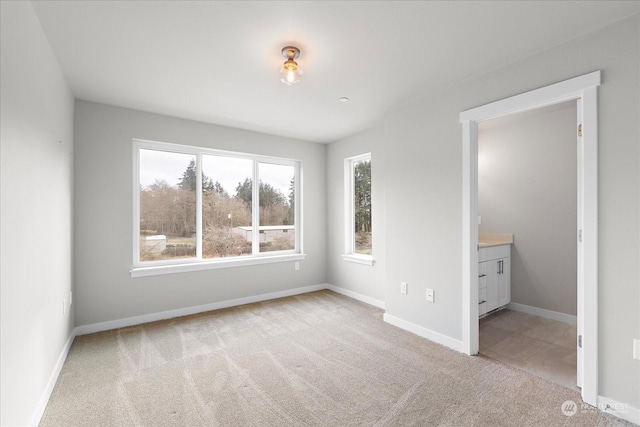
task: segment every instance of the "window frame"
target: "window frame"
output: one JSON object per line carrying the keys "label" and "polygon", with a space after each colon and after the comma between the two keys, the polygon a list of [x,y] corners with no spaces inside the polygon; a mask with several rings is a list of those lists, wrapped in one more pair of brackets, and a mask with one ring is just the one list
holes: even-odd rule
{"label": "window frame", "polygon": [[[171,143],[137,139],[132,140],[133,177],[132,181],[133,197],[133,263],[130,271],[131,277],[136,277],[234,267],[281,262],[304,260],[306,256],[303,252],[302,219],[302,160],[284,158]],[[140,261],[140,149],[192,155],[196,156],[196,257],[149,261]],[[252,254],[248,256],[213,258],[202,258],[202,155],[247,159],[252,161]],[[294,233],[294,249],[281,251],[259,252],[259,234],[260,230],[259,219],[259,167],[260,163],[268,163],[294,167]]]}
{"label": "window frame", "polygon": [[372,161],[372,157],[370,152],[346,158],[344,162],[344,209],[345,251],[341,258],[345,261],[372,266],[374,265],[373,246],[371,255],[359,254],[355,252],[355,179],[354,172],[355,164],[362,161]]}

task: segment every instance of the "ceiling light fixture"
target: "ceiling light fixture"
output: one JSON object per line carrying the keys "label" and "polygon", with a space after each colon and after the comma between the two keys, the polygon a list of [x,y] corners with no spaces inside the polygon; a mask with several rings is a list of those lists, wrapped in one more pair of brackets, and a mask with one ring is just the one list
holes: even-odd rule
{"label": "ceiling light fixture", "polygon": [[301,76],[303,73],[295,60],[299,57],[300,51],[297,47],[291,46],[287,46],[282,49],[282,56],[288,59],[283,63],[282,69],[280,70],[281,78],[282,82],[288,85],[294,85],[300,81],[299,76]]}
{"label": "ceiling light fixture", "polygon": [[340,97],[338,100],[339,102],[344,103],[348,102],[349,100],[349,98],[347,97]]}

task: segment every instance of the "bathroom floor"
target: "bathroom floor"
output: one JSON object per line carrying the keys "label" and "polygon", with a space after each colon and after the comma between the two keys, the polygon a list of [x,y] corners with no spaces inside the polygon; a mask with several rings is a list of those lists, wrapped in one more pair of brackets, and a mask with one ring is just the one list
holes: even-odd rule
{"label": "bathroom floor", "polygon": [[504,309],[480,319],[479,349],[481,354],[511,365],[569,388],[579,390],[576,384],[577,369],[576,338],[577,331],[576,326],[520,312]]}

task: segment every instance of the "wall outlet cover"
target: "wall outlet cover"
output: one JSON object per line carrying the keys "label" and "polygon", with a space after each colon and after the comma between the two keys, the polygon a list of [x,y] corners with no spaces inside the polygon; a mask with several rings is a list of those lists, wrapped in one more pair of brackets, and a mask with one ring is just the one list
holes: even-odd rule
{"label": "wall outlet cover", "polygon": [[403,294],[407,294],[407,283],[405,282],[401,282],[400,287],[400,292]]}
{"label": "wall outlet cover", "polygon": [[434,302],[434,293],[435,293],[433,289],[426,288],[426,300],[429,302]]}

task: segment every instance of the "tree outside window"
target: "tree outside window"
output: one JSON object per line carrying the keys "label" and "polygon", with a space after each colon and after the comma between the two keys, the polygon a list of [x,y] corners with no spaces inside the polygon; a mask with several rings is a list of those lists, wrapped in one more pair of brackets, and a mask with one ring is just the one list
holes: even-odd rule
{"label": "tree outside window", "polygon": [[[174,151],[183,149],[170,144],[143,142],[137,150],[139,164],[137,181],[139,225],[138,248],[138,262],[161,261],[165,263],[175,259],[193,258],[207,261],[218,258],[257,256],[260,252],[295,251],[297,230],[295,205],[298,162],[286,159],[262,160],[261,156],[244,155],[236,157],[232,155],[217,155],[216,151],[184,146],[185,153]],[[162,149],[165,145],[172,147],[171,151]],[[258,223],[258,229],[254,230],[254,222]],[[252,200],[257,192],[258,201]],[[257,177],[257,189],[253,178]]]}
{"label": "tree outside window", "polygon": [[354,187],[354,240],[355,238],[354,253],[361,254],[371,255],[372,247],[372,222],[371,189],[371,159],[359,161],[354,163],[353,173]]}
{"label": "tree outside window", "polygon": [[373,265],[372,250],[372,193],[371,170],[371,155],[369,153],[345,159],[345,252],[343,259],[364,264]]}

